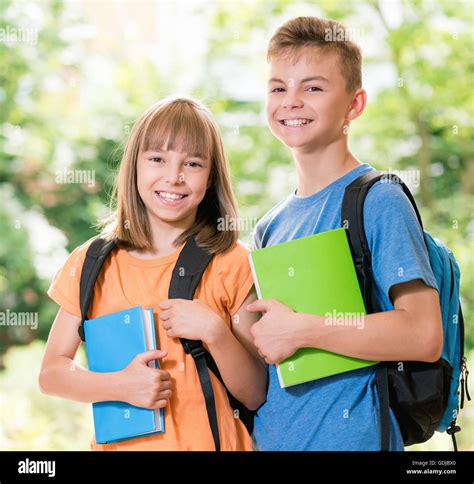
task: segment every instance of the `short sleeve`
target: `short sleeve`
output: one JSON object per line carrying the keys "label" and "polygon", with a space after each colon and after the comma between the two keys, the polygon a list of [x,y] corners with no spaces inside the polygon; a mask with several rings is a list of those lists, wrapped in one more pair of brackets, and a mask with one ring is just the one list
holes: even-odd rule
{"label": "short sleeve", "polygon": [[218,256],[220,260],[218,262],[218,276],[221,283],[222,291],[221,299],[223,304],[230,315],[234,315],[239,309],[247,297],[253,285],[253,280],[250,265],[248,258],[250,252],[243,244],[238,243],[230,251]]}
{"label": "short sleeve", "polygon": [[385,297],[387,302],[391,304],[389,293],[392,286],[417,279],[421,279],[426,285],[437,289],[436,281],[432,271],[422,229],[419,224],[414,210],[409,200],[404,193],[401,186],[390,181],[382,181],[375,184],[369,191],[366,198],[364,209],[364,227],[372,258],[372,266],[375,281],[380,291]]}
{"label": "short sleeve", "polygon": [[262,238],[261,229],[261,225],[257,224],[254,229],[254,230],[252,234],[252,250],[257,250],[261,248],[261,242]]}
{"label": "short sleeve", "polygon": [[77,316],[81,316],[79,297],[80,278],[83,264],[90,241],[78,247],[71,253],[62,267],[57,272],[47,292],[48,296],[61,307],[70,313]]}

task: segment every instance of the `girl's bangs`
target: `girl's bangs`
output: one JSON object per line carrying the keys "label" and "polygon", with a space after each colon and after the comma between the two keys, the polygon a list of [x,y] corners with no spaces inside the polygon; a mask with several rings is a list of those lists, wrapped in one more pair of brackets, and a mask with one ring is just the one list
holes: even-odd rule
{"label": "girl's bangs", "polygon": [[209,124],[205,117],[205,113],[199,113],[189,104],[180,103],[166,106],[155,113],[145,127],[140,149],[142,152],[147,151],[162,150],[169,151],[169,150],[186,153],[191,156],[196,156],[210,161],[213,150],[213,141]]}

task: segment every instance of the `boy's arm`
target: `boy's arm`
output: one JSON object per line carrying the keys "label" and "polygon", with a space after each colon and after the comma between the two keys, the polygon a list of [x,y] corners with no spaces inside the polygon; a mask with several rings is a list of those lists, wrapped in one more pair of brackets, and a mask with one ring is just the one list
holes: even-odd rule
{"label": "boy's arm", "polygon": [[353,357],[377,361],[425,361],[430,362],[438,360],[441,354],[443,341],[442,322],[437,291],[426,285],[419,279],[391,286],[390,295],[394,305],[394,310],[364,316],[363,325],[327,325],[324,317],[301,313],[296,313],[286,306],[276,301],[267,300],[257,301],[249,306],[249,310],[265,312],[264,316],[253,326],[251,331],[256,345],[268,363],[276,363],[290,356],[298,349],[304,347],[313,347]]}

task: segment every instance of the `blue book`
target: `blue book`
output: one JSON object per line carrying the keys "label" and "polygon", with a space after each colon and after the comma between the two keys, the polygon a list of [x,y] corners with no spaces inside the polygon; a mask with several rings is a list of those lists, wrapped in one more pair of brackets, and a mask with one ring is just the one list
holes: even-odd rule
{"label": "blue book", "polygon": [[[85,321],[84,326],[86,349],[89,370],[97,372],[113,372],[122,370],[140,353],[150,350],[156,349],[156,343],[153,310],[138,306]],[[137,407],[125,402],[113,401],[92,403],[96,439],[97,443],[110,443],[156,433],[164,432],[163,409],[149,409]],[[158,360],[153,360],[147,364],[153,368],[158,368]]]}

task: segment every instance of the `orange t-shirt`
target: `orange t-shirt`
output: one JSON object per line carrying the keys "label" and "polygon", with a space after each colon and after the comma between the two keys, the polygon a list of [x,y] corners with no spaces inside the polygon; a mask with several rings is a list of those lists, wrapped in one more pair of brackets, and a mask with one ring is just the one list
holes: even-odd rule
{"label": "orange t-shirt", "polygon": [[[214,450],[214,444],[207,415],[204,398],[192,356],[185,353],[179,339],[168,337],[157,316],[160,310],[158,303],[167,298],[172,271],[182,247],[171,254],[154,260],[143,260],[132,256],[124,249],[115,249],[105,262],[96,283],[93,300],[88,315],[92,318],[139,305],[154,308],[157,349],[167,350],[168,355],[160,361],[160,368],[170,372],[172,384],[172,396],[164,410],[165,432],[108,444],[97,444],[94,437],[91,442],[91,450]],[[204,302],[230,326],[232,317],[239,309],[252,288],[253,282],[248,259],[248,250],[238,242],[228,252],[214,256],[203,276],[194,296]],[[80,317],[79,288],[81,270],[87,249],[91,241],[90,240],[73,251],[62,268],[57,273],[48,291],[48,295],[65,310]],[[234,416],[225,389],[213,373],[209,371],[215,395],[221,450],[252,450],[252,443],[244,424]]]}

